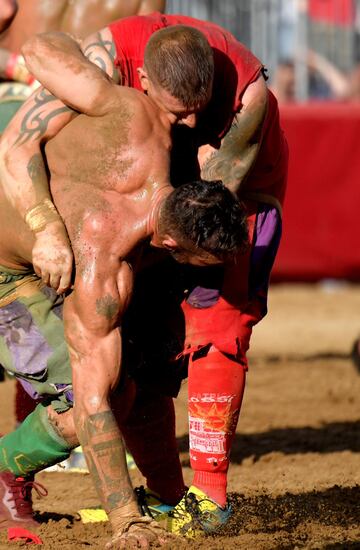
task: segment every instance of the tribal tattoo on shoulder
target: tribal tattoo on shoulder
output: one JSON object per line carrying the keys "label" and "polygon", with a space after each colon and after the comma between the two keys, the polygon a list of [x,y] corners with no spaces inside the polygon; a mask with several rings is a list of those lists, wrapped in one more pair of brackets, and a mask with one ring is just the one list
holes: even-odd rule
{"label": "tribal tattoo on shoulder", "polygon": [[66,106],[58,107],[49,112],[47,109],[44,113],[44,107],[50,103],[59,100],[45,89],[40,89],[33,99],[33,103],[29,108],[22,119],[18,138],[15,143],[17,145],[21,145],[32,139],[39,139],[45,135],[51,120],[57,116],[65,112],[72,112],[72,109]]}
{"label": "tribal tattoo on shoulder", "polygon": [[107,69],[110,65],[112,68],[112,73],[110,76],[115,80],[118,74],[115,68],[115,60],[116,54],[115,45],[112,40],[104,40],[101,34],[101,32],[97,32],[95,41],[87,45],[83,52],[86,57],[93,63],[100,67],[104,72],[108,72]]}

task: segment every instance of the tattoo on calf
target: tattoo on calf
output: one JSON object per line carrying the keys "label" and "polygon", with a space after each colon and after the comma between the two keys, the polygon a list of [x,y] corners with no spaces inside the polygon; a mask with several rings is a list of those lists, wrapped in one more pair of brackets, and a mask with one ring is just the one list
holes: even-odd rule
{"label": "tattoo on calf", "polygon": [[21,122],[20,132],[15,144],[21,145],[33,138],[38,139],[45,135],[50,121],[61,113],[71,111],[71,108],[65,106],[59,107],[44,115],[44,106],[53,101],[58,101],[58,99],[45,89],[41,89],[35,96],[33,100],[34,104],[28,109]]}
{"label": "tattoo on calf", "polygon": [[127,504],[134,500],[133,492],[127,471],[124,447],[119,429],[115,419],[111,411],[104,411],[88,417],[80,428],[79,438],[81,442],[88,462],[89,470],[98,493],[103,500],[103,504],[107,512],[111,511]]}

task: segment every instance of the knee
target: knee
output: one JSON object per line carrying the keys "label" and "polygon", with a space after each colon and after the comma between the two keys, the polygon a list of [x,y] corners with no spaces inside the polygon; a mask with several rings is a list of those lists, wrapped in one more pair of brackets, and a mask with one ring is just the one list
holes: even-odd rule
{"label": "knee", "polygon": [[66,440],[69,444],[74,446],[78,445],[78,438],[76,432],[73,413],[73,408],[61,413],[57,413],[50,405],[47,410],[48,414],[48,418],[51,425],[57,434],[62,438]]}

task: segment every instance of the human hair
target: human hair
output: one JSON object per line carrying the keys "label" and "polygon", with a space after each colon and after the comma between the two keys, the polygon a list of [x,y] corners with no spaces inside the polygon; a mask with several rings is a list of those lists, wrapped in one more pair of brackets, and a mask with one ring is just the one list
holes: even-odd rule
{"label": "human hair", "polygon": [[161,226],[180,243],[195,254],[201,250],[213,256],[222,262],[233,259],[238,252],[244,252],[249,244],[247,221],[245,210],[240,202],[232,192],[220,181],[210,181],[201,180],[183,184],[168,195],[164,202],[161,213]]}
{"label": "human hair", "polygon": [[187,107],[195,107],[208,102],[210,96],[213,78],[214,68],[213,52],[211,47],[203,33],[192,27],[184,25],[175,25],[158,30],[152,34],[145,48],[144,61],[144,66],[150,80],[164,89],[183,103]]}

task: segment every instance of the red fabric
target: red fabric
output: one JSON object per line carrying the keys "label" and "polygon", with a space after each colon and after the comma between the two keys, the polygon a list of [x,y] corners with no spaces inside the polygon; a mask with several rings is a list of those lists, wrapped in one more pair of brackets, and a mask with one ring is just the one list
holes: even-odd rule
{"label": "red fabric", "polygon": [[[245,366],[247,366],[246,353],[248,349],[253,326],[261,319],[262,315],[255,300],[249,300],[248,291],[248,280],[251,249],[250,246],[246,254],[241,254],[238,262],[225,268],[224,282],[220,297],[213,306],[206,308],[200,308],[194,307],[184,300],[182,306],[186,324],[186,332],[185,349],[189,347],[194,348],[210,343],[222,352],[232,355]],[[257,205],[249,200],[247,204],[249,212],[248,218],[249,234],[249,240],[251,243],[253,239]]]}
{"label": "red fabric", "polygon": [[273,280],[315,280],[327,277],[333,278],[360,279],[360,259],[359,232],[356,226],[360,201],[359,175],[360,171],[360,142],[359,138],[360,118],[360,104],[340,104],[327,102],[283,106],[281,110],[282,124],[290,146],[289,183],[284,214],[283,238],[273,272]]}
{"label": "red fabric", "polygon": [[39,536],[21,527],[12,527],[8,529],[8,542],[22,542],[31,543],[35,544],[42,545],[43,543]]}
{"label": "red fabric", "polygon": [[[123,84],[141,90],[138,74],[136,69],[143,66],[143,61],[145,46],[152,33],[164,27],[179,24],[184,24],[197,28],[204,33],[213,49],[215,66],[213,93],[212,98],[207,108],[199,118],[198,129],[200,143],[208,143],[216,147],[220,147],[220,139],[226,134],[236,113],[240,110],[242,96],[249,84],[256,80],[262,68],[262,64],[245,46],[235,39],[231,33],[212,23],[180,15],[165,15],[156,13],[149,16],[138,16],[122,19],[109,25],[115,43],[117,55],[115,62],[123,77]],[[245,191],[266,193],[277,198],[282,205],[285,193],[288,155],[286,141],[280,127],[277,102],[273,94],[269,91],[269,109],[264,123],[262,144],[256,163],[244,186]]]}
{"label": "red fabric", "polygon": [[194,360],[194,356],[190,358],[188,378],[189,441],[191,466],[195,475],[193,483],[221,506],[226,506],[227,471],[229,466],[229,455],[238,420],[245,384],[245,370],[242,365],[230,359],[212,347],[206,357]]}
{"label": "red fabric", "polygon": [[341,25],[349,26],[354,23],[355,15],[355,8],[353,0],[309,0],[308,8],[309,10],[309,16],[316,21]]}
{"label": "red fabric", "polygon": [[123,84],[142,90],[136,68],[143,66],[144,52],[146,44],[153,33],[159,29],[178,24],[187,25],[201,30],[214,50],[215,72],[215,84],[212,99],[200,123],[204,126],[203,131],[208,133],[207,140],[212,141],[222,137],[230,127],[234,115],[239,109],[241,105],[241,97],[249,83],[256,79],[262,67],[261,62],[228,32],[215,24],[181,15],[167,15],[156,13],[149,16],[136,16],[119,20],[109,25],[116,47],[117,56],[115,63],[119,68],[123,77]]}

